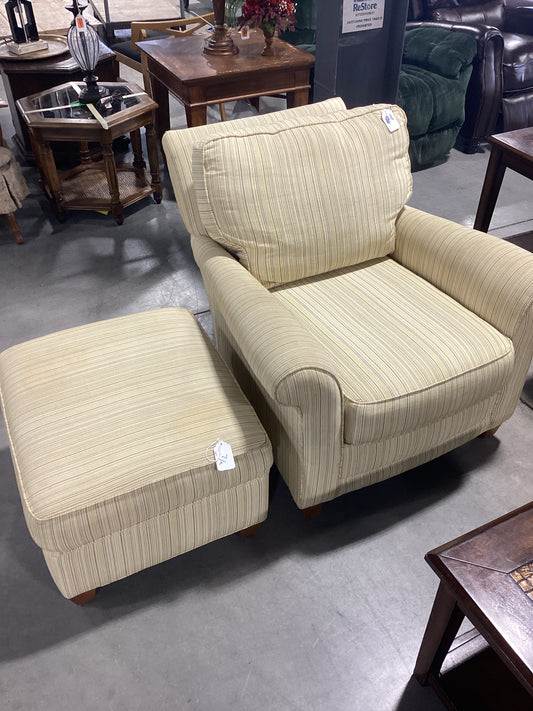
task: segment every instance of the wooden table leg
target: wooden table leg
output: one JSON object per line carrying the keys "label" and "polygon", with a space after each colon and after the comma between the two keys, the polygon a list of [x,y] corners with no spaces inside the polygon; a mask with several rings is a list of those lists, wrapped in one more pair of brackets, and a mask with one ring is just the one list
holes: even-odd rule
{"label": "wooden table leg", "polygon": [[146,164],[143,158],[141,137],[140,133],[140,129],[136,129],[130,132],[130,137],[134,159],[133,160],[133,166],[135,170],[135,173],[138,179],[142,179],[143,183],[145,178],[144,171],[146,167]]}
{"label": "wooden table leg", "polygon": [[187,124],[188,127],[196,127],[208,124],[207,123],[207,106],[205,105],[187,106],[186,104],[185,108]]}
{"label": "wooden table leg", "polygon": [[436,677],[465,616],[458,607],[454,596],[450,593],[445,585],[441,582],[439,586],[421,645],[415,666],[414,675],[421,685],[427,685],[431,676]]}
{"label": "wooden table leg", "polygon": [[37,152],[36,159],[43,177],[43,187],[46,193],[51,199],[54,210],[59,221],[63,222],[65,218],[65,214],[62,207],[63,201],[63,196],[61,190],[61,186],[55,163],[54,154],[48,141],[39,142],[33,140],[34,150],[37,145]]}
{"label": "wooden table leg", "polygon": [[503,152],[500,147],[494,144],[491,151],[477,211],[473,228],[487,233],[506,169]]}
{"label": "wooden table leg", "polygon": [[154,128],[152,124],[147,124],[145,128],[146,132],[146,141],[148,154],[148,158],[151,174],[151,184],[153,191],[154,200],[158,205],[161,201],[162,197],[162,193],[159,169],[159,158],[155,133]]}
{"label": "wooden table leg", "polygon": [[91,159],[89,147],[89,143],[86,141],[80,141],[80,153],[82,164],[87,164],[91,163]]}
{"label": "wooden table leg", "polygon": [[169,91],[157,78],[150,74],[152,93],[152,97],[158,105],[158,111],[156,121],[156,132],[160,142],[164,133],[170,129]]}
{"label": "wooden table leg", "polygon": [[121,225],[123,222],[124,209],[120,199],[118,180],[116,166],[112,146],[112,142],[110,139],[109,142],[101,142],[104,165],[111,199],[111,211],[117,224]]}

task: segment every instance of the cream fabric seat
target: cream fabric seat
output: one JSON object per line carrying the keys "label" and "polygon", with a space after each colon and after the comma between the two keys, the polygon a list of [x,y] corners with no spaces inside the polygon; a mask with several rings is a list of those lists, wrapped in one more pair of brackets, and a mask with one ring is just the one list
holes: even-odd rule
{"label": "cream fabric seat", "polygon": [[[41,547],[53,578],[64,597],[75,598],[96,588],[221,537],[255,525],[266,517],[268,502],[268,475],[272,460],[270,443],[249,403],[203,331],[189,312],[178,308],[167,308],[98,322],[49,335],[10,348],[0,355],[0,392],[25,519],[33,539]],[[214,463],[213,446],[219,438],[231,445],[235,461],[234,469],[218,471]]]}
{"label": "cream fabric seat", "polygon": [[379,105],[346,110],[340,98],[310,106],[213,126],[167,132],[163,145],[181,216],[191,234],[193,250],[204,279],[215,324],[217,346],[258,413],[273,444],[275,461],[299,508],[314,507],[341,494],[390,477],[436,457],[481,434],[491,432],[514,412],[533,354],[533,256],[505,241],[408,207],[412,187],[405,113],[397,106]]}
{"label": "cream fabric seat", "polygon": [[502,388],[513,371],[514,349],[510,339],[423,279],[405,269],[390,257],[332,272],[327,279],[313,277],[272,290],[276,297],[304,323],[331,357],[344,395],[344,439],[347,445],[381,441],[385,434],[390,437],[438,420],[485,399]]}

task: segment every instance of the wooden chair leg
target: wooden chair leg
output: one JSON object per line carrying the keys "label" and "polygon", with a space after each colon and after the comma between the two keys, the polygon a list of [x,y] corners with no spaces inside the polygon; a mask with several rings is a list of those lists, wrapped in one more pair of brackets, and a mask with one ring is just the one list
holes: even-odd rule
{"label": "wooden chair leg", "polygon": [[302,515],[305,520],[310,520],[316,517],[320,512],[322,508],[322,503],[300,510]]}
{"label": "wooden chair leg", "polygon": [[72,602],[78,605],[82,605],[95,599],[96,589],[91,590],[87,591],[76,596],[70,599]]}
{"label": "wooden chair leg", "polygon": [[260,528],[262,524],[262,522],[261,522],[247,528],[240,531],[239,530],[239,535],[243,538],[251,537],[252,536],[256,534]]}
{"label": "wooden chair leg", "polygon": [[227,117],[225,103],[221,102],[219,105],[220,113],[221,117],[221,121],[226,121],[227,119]]}
{"label": "wooden chair leg", "polygon": [[496,433],[499,428],[499,426],[497,426],[493,428],[486,431],[479,435],[479,438],[483,439],[487,439],[491,437]]}
{"label": "wooden chair leg", "polygon": [[6,215],[9,226],[14,236],[16,244],[24,244],[24,240],[21,233],[19,226],[14,213],[9,213]]}

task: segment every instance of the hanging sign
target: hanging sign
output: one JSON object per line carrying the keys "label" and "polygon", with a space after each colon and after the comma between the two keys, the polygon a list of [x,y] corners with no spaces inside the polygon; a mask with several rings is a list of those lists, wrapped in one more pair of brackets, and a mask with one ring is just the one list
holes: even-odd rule
{"label": "hanging sign", "polygon": [[343,5],[343,19],[342,32],[345,33],[381,28],[383,25],[385,0],[344,0]]}

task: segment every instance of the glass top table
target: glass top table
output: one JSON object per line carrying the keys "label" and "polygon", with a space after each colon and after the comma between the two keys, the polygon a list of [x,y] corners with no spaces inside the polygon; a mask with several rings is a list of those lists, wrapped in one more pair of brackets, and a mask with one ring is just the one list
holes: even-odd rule
{"label": "glass top table", "polygon": [[[33,150],[41,175],[41,187],[52,204],[59,220],[63,221],[65,209],[111,211],[117,223],[122,224],[125,207],[148,195],[152,195],[158,204],[162,197],[159,173],[159,162],[154,127],[156,104],[150,96],[134,83],[122,82],[107,82],[98,84],[107,91],[98,102],[84,105],[78,100],[83,82],[69,82],[18,100],[17,106],[28,128]],[[80,145],[80,163],[71,170],[58,173],[52,146],[56,142],[72,142]],[[116,163],[113,151],[113,140],[129,133],[133,154],[133,164]],[[140,130],[145,129],[151,177],[146,174]],[[89,143],[99,145],[99,157],[90,152]]]}
{"label": "glass top table", "polygon": [[[80,84],[70,83],[39,94],[29,98],[33,109],[23,109],[26,115],[30,113],[37,114],[40,119],[84,119],[93,121],[98,119],[87,105],[79,102],[79,96]],[[95,107],[100,115],[105,118],[140,104],[142,95],[146,96],[145,92],[137,92],[127,85],[118,85],[109,89],[109,93],[101,98]]]}

